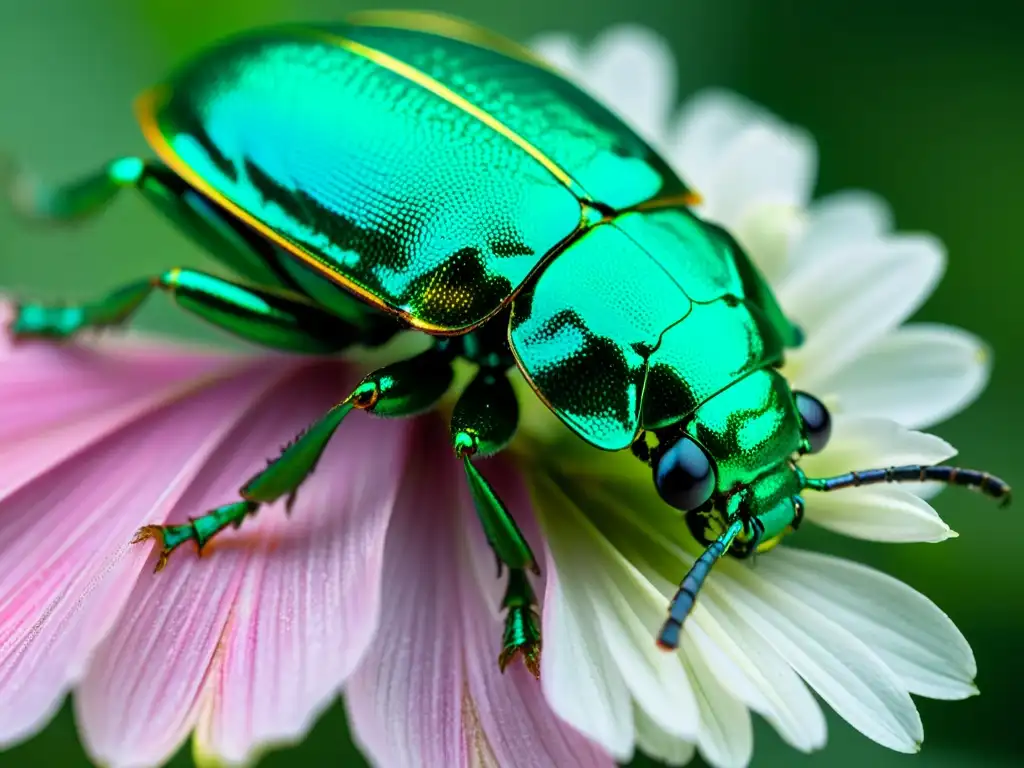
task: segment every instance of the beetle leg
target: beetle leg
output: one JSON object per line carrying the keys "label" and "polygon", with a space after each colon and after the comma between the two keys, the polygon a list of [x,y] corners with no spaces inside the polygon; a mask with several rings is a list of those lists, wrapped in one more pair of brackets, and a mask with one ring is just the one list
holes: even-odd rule
{"label": "beetle leg", "polygon": [[63,306],[24,302],[19,306],[10,327],[14,338],[37,337],[59,339],[67,338],[86,328],[100,328],[124,323],[155,289],[169,292],[182,308],[247,340],[270,347],[301,353],[321,354],[337,351],[360,341],[362,331],[346,321],[322,310],[303,297],[275,289],[247,287],[197,271],[174,268],[157,277],[130,284],[97,301]]}
{"label": "beetle leg", "polygon": [[540,573],[532,550],[504,504],[473,463],[471,459],[496,453],[506,446],[514,434],[518,419],[518,407],[514,392],[503,370],[484,367],[459,398],[452,415],[451,430],[453,444],[456,454],[463,462],[475,509],[489,543],[499,561],[499,574],[502,564],[509,569],[508,585],[502,604],[506,612],[502,651],[499,656],[499,665],[502,670],[519,655],[534,676],[539,676],[541,637],[535,596],[526,572]]}
{"label": "beetle leg", "polygon": [[258,284],[294,287],[294,283],[275,266],[273,257],[268,257],[266,244],[232,215],[193,188],[163,164],[126,156],[113,161],[94,174],[63,186],[50,187],[40,184],[23,173],[17,174],[9,185],[11,202],[16,213],[29,220],[47,223],[72,223],[94,216],[106,208],[122,189],[136,189],[147,202],[191,237],[197,244],[241,276]]}
{"label": "beetle leg", "polygon": [[538,679],[540,675],[540,662],[542,643],[536,597],[524,569],[510,569],[508,584],[501,606],[507,611],[502,641],[502,649],[498,658],[499,668],[503,671],[518,655],[522,658],[524,665]]}
{"label": "beetle leg", "polygon": [[100,211],[123,189],[137,186],[144,177],[147,165],[143,160],[132,156],[112,161],[99,171],[91,175],[61,187],[49,187],[40,183],[33,176],[18,169],[12,169],[11,179],[6,179],[10,200],[16,212],[26,218],[50,222],[69,222],[88,217]]}
{"label": "beetle leg", "polygon": [[190,519],[188,523],[177,525],[146,525],[139,529],[131,543],[140,543],[149,539],[159,541],[160,551],[154,572],[158,572],[165,567],[172,552],[188,540],[195,540],[199,554],[208,542],[218,533],[230,525],[236,528],[240,527],[244,519],[257,511],[259,504],[243,501],[219,507],[197,518]]}
{"label": "beetle leg", "polygon": [[383,417],[406,417],[425,411],[434,406],[447,391],[452,379],[451,358],[435,347],[408,360],[397,362],[368,374],[351,394],[287,446],[280,456],[247,482],[239,493],[246,500],[268,503],[287,496],[290,504],[301,484],[314,470],[327,444],[347,414],[355,408]]}
{"label": "beetle leg", "polygon": [[133,540],[136,544],[151,538],[159,541],[161,548],[156,570],[162,570],[171,552],[188,540],[195,541],[200,550],[217,533],[230,525],[238,527],[246,517],[254,515],[260,507],[287,496],[289,505],[302,484],[315,469],[328,443],[346,416],[355,408],[384,417],[410,416],[433,407],[445,394],[453,376],[450,356],[436,346],[412,358],[386,366],[367,375],[352,393],[291,442],[274,461],[247,481],[238,492],[242,500],[219,507],[182,525],[147,525],[140,529]]}

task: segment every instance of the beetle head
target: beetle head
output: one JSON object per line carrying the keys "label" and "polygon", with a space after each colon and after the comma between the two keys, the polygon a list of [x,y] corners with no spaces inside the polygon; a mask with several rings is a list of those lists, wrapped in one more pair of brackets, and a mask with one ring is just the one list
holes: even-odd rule
{"label": "beetle head", "polygon": [[817,399],[803,393],[793,393],[783,376],[771,368],[750,374],[701,405],[685,422],[677,426],[652,452],[651,459],[655,484],[664,501],[687,513],[687,520],[697,539],[708,542],[725,521],[738,517],[751,522],[733,550],[741,555],[745,545],[767,548],[799,523],[803,511],[799,494],[805,488],[804,477],[794,463],[799,454],[821,450],[827,441],[831,423],[826,409]]}

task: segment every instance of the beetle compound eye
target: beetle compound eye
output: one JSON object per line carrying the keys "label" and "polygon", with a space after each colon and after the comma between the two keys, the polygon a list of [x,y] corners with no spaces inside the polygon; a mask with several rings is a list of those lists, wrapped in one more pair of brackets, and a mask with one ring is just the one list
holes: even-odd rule
{"label": "beetle compound eye", "polygon": [[824,449],[829,440],[831,432],[831,417],[825,406],[816,398],[804,392],[795,392],[795,402],[802,419],[806,436],[810,444],[810,453],[817,453]]}
{"label": "beetle compound eye", "polygon": [[715,474],[710,460],[703,448],[688,437],[682,437],[657,458],[653,469],[654,481],[659,494],[668,504],[680,510],[689,511],[700,507],[711,497],[715,486]]}

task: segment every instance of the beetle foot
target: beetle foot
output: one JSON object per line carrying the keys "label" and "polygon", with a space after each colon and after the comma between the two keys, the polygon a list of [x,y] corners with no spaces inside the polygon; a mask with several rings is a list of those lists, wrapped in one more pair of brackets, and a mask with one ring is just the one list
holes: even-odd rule
{"label": "beetle foot", "polygon": [[500,670],[504,672],[507,666],[518,657],[522,659],[525,666],[534,677],[539,679],[542,646],[538,615],[531,606],[510,608],[506,617],[502,651],[499,653],[498,662]]}
{"label": "beetle foot", "polygon": [[127,321],[154,289],[160,284],[158,279],[145,279],[125,286],[94,302],[63,305],[32,302],[21,303],[16,308],[16,313],[10,327],[11,332],[15,339],[26,338],[67,339],[85,329],[102,329],[120,325]]}
{"label": "beetle foot", "polygon": [[84,313],[81,307],[45,305],[34,303],[17,304],[8,328],[10,334],[15,340],[32,339],[65,340],[71,337],[83,327]]}
{"label": "beetle foot", "polygon": [[172,552],[184,543],[191,540],[196,542],[197,554],[201,554],[204,548],[214,536],[229,526],[238,528],[246,517],[256,512],[261,504],[251,501],[241,501],[219,507],[198,518],[191,518],[188,523],[175,525],[146,525],[139,529],[131,541],[134,545],[151,539],[160,543],[160,551],[154,572],[159,572],[165,567]]}
{"label": "beetle foot", "polygon": [[503,636],[503,647],[498,659],[499,666],[502,672],[515,658],[521,657],[526,668],[538,679],[540,675],[541,641],[540,623],[534,593],[525,572],[522,568],[510,568],[508,584],[502,605],[507,611]]}
{"label": "beetle foot", "polygon": [[159,525],[146,525],[140,528],[131,540],[131,544],[139,544],[151,539],[159,543],[160,549],[159,555],[153,573],[159,572],[165,567],[172,552],[179,546],[185,542],[195,538],[195,532],[192,523],[186,524],[169,526]]}

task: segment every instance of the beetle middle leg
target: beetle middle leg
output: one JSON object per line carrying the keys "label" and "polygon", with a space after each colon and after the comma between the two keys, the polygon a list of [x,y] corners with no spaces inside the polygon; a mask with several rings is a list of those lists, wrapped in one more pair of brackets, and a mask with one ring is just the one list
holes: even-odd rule
{"label": "beetle middle leg", "polygon": [[142,280],[123,287],[96,301],[62,306],[36,303],[21,303],[9,328],[15,338],[37,338],[66,339],[85,329],[112,326],[125,322],[154,290],[168,291],[182,308],[242,338],[268,347],[301,353],[322,354],[340,350],[364,340],[365,331],[343,319],[320,309],[303,296],[278,289],[245,286],[201,272],[184,269],[172,269],[156,277]]}
{"label": "beetle middle leg", "polygon": [[499,656],[499,665],[502,670],[519,655],[532,674],[539,676],[541,635],[535,595],[526,572],[540,573],[535,556],[515,521],[501,500],[473,463],[472,459],[493,454],[504,448],[514,436],[518,420],[518,406],[515,394],[504,370],[484,366],[458,400],[452,415],[451,432],[454,450],[463,463],[475,509],[489,543],[499,562],[509,570],[508,583],[502,605],[506,612],[502,651]]}

